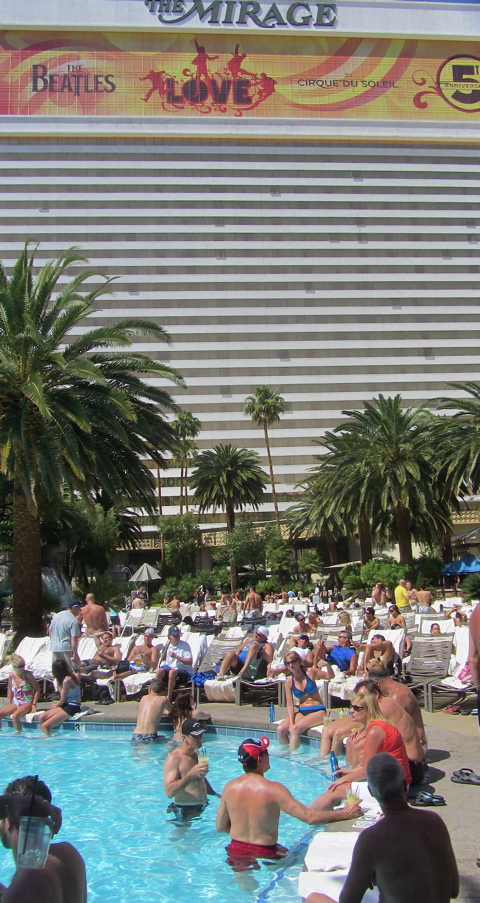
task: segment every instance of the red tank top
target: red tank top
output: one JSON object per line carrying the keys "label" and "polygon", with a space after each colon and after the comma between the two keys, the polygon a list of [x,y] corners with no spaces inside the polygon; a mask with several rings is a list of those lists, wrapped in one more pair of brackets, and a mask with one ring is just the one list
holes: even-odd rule
{"label": "red tank top", "polygon": [[397,728],[388,723],[379,719],[371,721],[367,730],[367,736],[372,727],[377,725],[381,727],[386,735],[381,747],[377,752],[382,752],[389,753],[399,761],[405,773],[407,785],[410,785],[412,779],[409,766],[409,762],[403,738]]}

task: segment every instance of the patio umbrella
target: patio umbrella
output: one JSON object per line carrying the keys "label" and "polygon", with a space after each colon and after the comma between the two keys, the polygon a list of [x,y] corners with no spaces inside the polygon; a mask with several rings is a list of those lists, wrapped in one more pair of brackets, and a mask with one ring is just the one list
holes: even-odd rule
{"label": "patio umbrella", "polygon": [[128,582],[135,583],[143,582],[146,583],[153,581],[160,580],[162,575],[152,566],[148,563],[144,563],[139,568],[131,577]]}
{"label": "patio umbrella", "polygon": [[480,572],[480,559],[470,554],[466,554],[461,558],[444,566],[441,572],[444,575],[464,575],[477,572]]}

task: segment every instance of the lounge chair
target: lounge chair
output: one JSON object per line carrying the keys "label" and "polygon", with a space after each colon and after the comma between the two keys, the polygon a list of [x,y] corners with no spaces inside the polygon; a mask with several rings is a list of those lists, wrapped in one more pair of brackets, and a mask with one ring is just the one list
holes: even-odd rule
{"label": "lounge chair", "polygon": [[436,683],[447,676],[450,664],[450,658],[452,650],[452,637],[420,637],[416,636],[413,641],[411,653],[408,663],[404,663],[404,671],[410,680],[409,686],[412,690],[420,688],[424,696],[424,704],[427,708],[428,698],[428,687],[430,683]]}
{"label": "lounge chair", "polygon": [[435,679],[428,683],[425,704],[426,711],[434,712],[434,697],[441,697],[443,703],[448,699],[456,698],[460,701],[464,696],[475,692],[475,686],[471,680],[466,683],[458,677],[467,664],[469,649],[469,630],[467,626],[455,628],[454,639],[455,652],[450,666],[451,670],[451,675],[439,680]]}

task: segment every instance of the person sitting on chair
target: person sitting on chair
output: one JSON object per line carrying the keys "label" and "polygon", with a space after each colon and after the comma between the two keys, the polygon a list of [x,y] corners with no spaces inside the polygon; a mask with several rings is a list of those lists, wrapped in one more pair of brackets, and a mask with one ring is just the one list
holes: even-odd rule
{"label": "person sitting on chair", "polygon": [[230,671],[239,676],[243,674],[251,663],[258,659],[263,659],[268,666],[273,658],[273,648],[270,642],[268,642],[269,630],[263,626],[259,626],[256,630],[253,638],[250,636],[246,637],[235,650],[226,654],[221,664],[220,671],[218,675],[218,679],[224,679],[228,672]]}
{"label": "person sitting on chair", "polygon": [[156,679],[163,683],[166,677],[168,682],[167,693],[167,697],[171,702],[173,691],[178,679],[184,680],[190,680],[193,673],[193,669],[192,665],[193,659],[191,648],[189,644],[185,641],[180,639],[181,634],[180,630],[177,626],[171,625],[168,631],[168,638],[169,642],[166,654],[165,661],[161,663],[156,673]]}

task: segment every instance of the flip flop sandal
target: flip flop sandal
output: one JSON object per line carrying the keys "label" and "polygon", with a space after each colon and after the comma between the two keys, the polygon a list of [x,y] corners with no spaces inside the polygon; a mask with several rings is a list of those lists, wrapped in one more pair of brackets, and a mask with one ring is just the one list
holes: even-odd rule
{"label": "flip flop sandal", "polygon": [[444,797],[424,791],[419,793],[416,797],[410,800],[410,804],[417,807],[438,806],[442,806],[446,805]]}
{"label": "flip flop sandal", "polygon": [[453,773],[451,777],[451,781],[457,783],[480,785],[480,776],[474,773],[472,769],[468,768],[463,768]]}
{"label": "flip flop sandal", "polygon": [[447,714],[459,714],[461,710],[458,706],[454,705],[450,705],[443,710]]}

